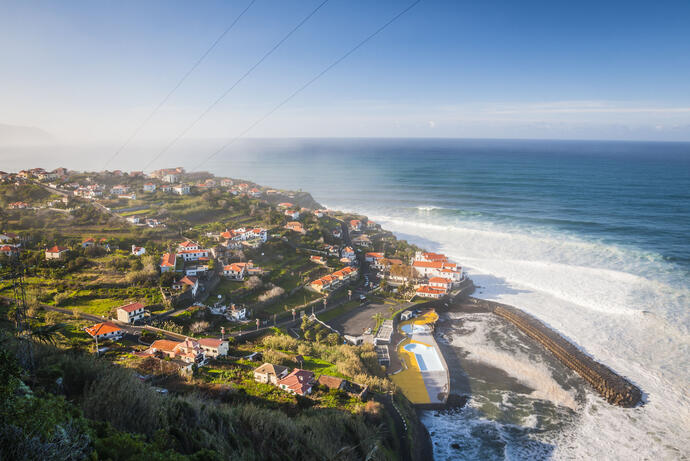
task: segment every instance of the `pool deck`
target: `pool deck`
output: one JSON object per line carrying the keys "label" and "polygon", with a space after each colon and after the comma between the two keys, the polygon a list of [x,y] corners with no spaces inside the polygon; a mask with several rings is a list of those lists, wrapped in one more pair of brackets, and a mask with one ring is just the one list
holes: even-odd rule
{"label": "pool deck", "polygon": [[[413,404],[422,405],[442,405],[446,403],[450,387],[449,373],[447,364],[433,334],[433,325],[438,318],[434,311],[430,311],[419,317],[402,323],[397,328],[406,336],[396,347],[396,351],[403,365],[402,369],[392,375],[393,380]],[[443,370],[424,370],[420,368],[414,353],[407,351],[404,347],[411,343],[418,343],[434,349],[442,366]],[[406,325],[426,325],[426,329],[414,328],[408,333],[403,332],[402,327]]]}

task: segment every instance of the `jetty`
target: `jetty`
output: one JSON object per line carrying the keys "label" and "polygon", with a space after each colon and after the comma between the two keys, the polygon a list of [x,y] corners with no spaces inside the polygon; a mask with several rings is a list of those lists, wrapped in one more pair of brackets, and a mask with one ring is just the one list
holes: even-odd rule
{"label": "jetty", "polygon": [[638,387],[606,366],[598,362],[584,352],[557,332],[531,315],[515,307],[491,301],[470,298],[471,302],[512,323],[529,336],[541,344],[564,364],[576,372],[586,381],[606,400],[612,404],[628,408],[638,406],[642,401],[643,393]]}

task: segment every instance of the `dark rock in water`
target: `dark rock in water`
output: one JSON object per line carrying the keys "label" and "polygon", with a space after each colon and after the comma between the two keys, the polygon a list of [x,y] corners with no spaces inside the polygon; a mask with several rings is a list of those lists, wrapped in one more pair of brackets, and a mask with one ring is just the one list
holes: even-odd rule
{"label": "dark rock in water", "polygon": [[460,449],[460,445],[457,443],[452,443],[451,446],[451,448],[458,450]]}
{"label": "dark rock in water", "polygon": [[468,400],[468,396],[462,395],[453,394],[449,394],[446,404],[447,408],[462,408],[466,405]]}

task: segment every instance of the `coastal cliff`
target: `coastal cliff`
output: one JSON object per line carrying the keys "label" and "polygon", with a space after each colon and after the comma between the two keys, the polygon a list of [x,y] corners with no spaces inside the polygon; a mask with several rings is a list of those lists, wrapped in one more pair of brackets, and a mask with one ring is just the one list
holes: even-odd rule
{"label": "coastal cliff", "polygon": [[633,407],[642,402],[642,393],[639,388],[609,368],[591,358],[555,331],[534,317],[514,307],[494,302],[472,298],[472,302],[511,322],[528,335],[537,341],[556,356],[560,361],[583,377],[606,400],[610,403],[624,407]]}

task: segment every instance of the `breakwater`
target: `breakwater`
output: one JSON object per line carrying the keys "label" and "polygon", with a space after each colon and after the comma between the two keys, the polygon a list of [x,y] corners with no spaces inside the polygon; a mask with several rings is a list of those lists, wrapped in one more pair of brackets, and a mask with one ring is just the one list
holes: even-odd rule
{"label": "breakwater", "polygon": [[514,307],[490,301],[481,300],[473,298],[472,302],[487,309],[502,318],[509,321],[515,325],[522,331],[537,341],[557,357],[560,361],[583,377],[606,400],[610,403],[624,407],[634,407],[642,401],[642,391],[636,386],[609,368],[590,357],[558,333],[534,317]]}

